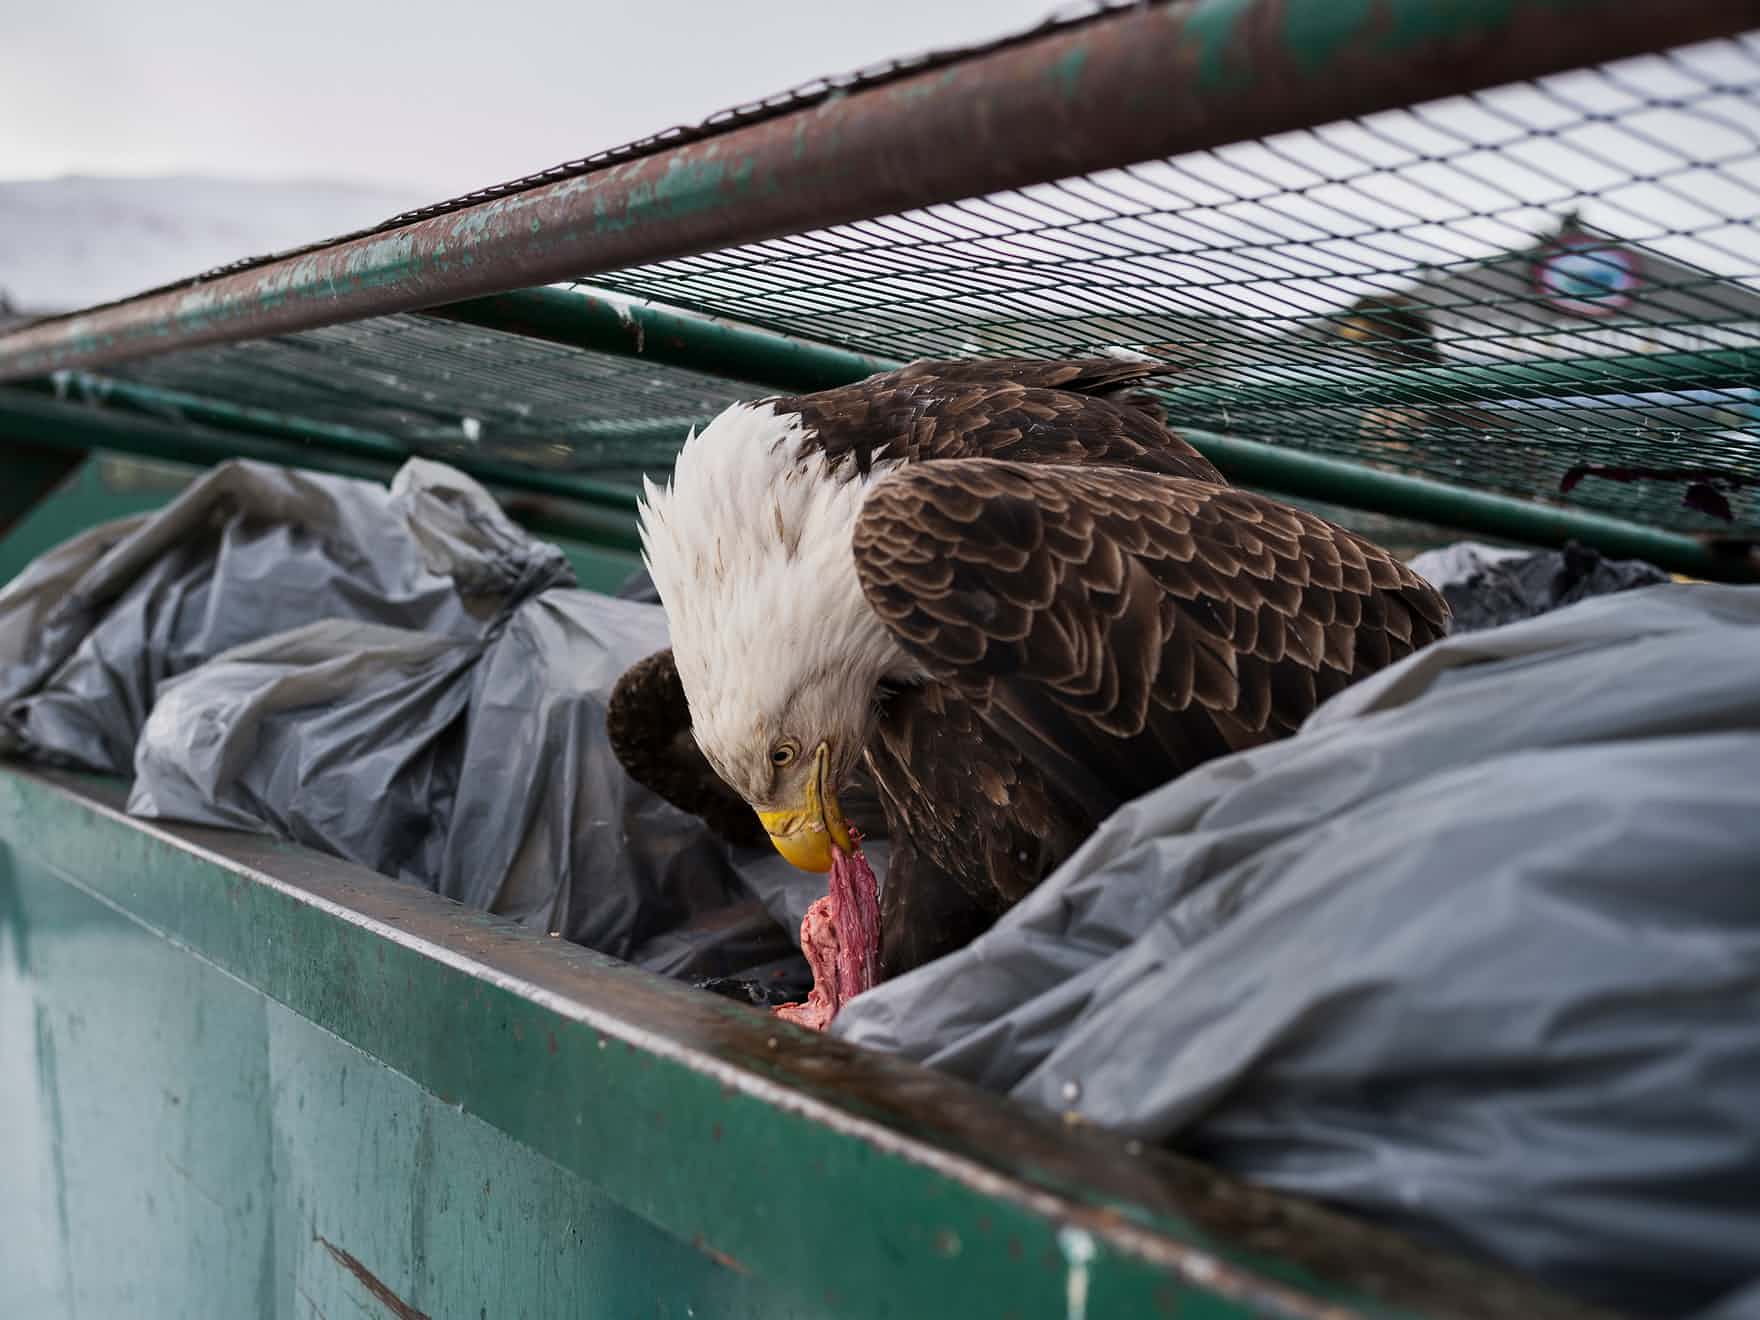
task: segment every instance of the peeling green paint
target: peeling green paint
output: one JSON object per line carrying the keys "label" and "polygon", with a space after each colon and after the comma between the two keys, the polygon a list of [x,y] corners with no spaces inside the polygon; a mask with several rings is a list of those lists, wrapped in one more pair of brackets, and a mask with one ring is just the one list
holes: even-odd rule
{"label": "peeling green paint", "polygon": [[1285,10],[1284,44],[1297,65],[1310,76],[1330,69],[1351,46],[1396,56],[1424,43],[1446,41],[1463,36],[1486,33],[1507,25],[1515,16],[1516,0],[1395,0],[1392,4],[1368,0],[1332,0],[1330,7],[1292,6]]}
{"label": "peeling green paint", "polygon": [[688,214],[701,209],[706,199],[720,190],[727,176],[727,164],[718,160],[697,160],[686,157],[673,159],[651,189],[651,203],[667,214]]}
{"label": "peeling green paint", "polygon": [[492,202],[479,207],[469,208],[456,214],[450,232],[451,237],[465,243],[480,241],[489,231],[492,221],[497,218],[503,202]]}
{"label": "peeling green paint", "polygon": [[756,160],[749,155],[730,171],[727,162],[683,154],[673,157],[658,179],[628,187],[621,210],[606,206],[603,190],[593,197],[593,233],[617,233],[651,219],[679,219],[712,210],[748,189],[756,171]]}
{"label": "peeling green paint", "polygon": [[1053,77],[1059,87],[1060,94],[1067,100],[1079,94],[1083,70],[1087,64],[1088,53],[1085,47],[1078,45],[1073,47],[1056,61],[1052,70]]}
{"label": "peeling green paint", "polygon": [[960,69],[956,66],[943,69],[939,75],[932,78],[925,74],[899,84],[892,92],[900,100],[906,103],[921,101],[944,93],[951,87],[956,86],[960,77]]}
{"label": "peeling green paint", "polygon": [[1207,0],[1188,11],[1172,5],[1163,13],[1180,26],[1185,46],[1194,49],[1198,85],[1202,90],[1214,92],[1237,84],[1250,85],[1253,79],[1251,70],[1239,69],[1230,54],[1237,46],[1237,30],[1246,16],[1255,7],[1255,0]]}
{"label": "peeling green paint", "polygon": [[1406,0],[1395,7],[1389,31],[1394,46],[1403,47],[1427,40],[1446,40],[1458,36],[1504,28],[1515,20],[1519,10],[1553,9],[1563,11],[1582,8],[1582,0],[1430,0],[1422,4]]}
{"label": "peeling green paint", "polygon": [[[1359,41],[1379,5],[1375,0],[1334,0],[1325,11],[1305,7],[1286,8],[1284,14],[1283,43],[1294,63],[1305,73],[1313,75],[1332,65],[1344,50]],[[1429,0],[1440,7],[1443,0]]]}
{"label": "peeling green paint", "polygon": [[[348,289],[354,290],[397,286],[420,274],[423,268],[424,258],[417,250],[413,236],[399,231],[383,239],[365,244],[349,252],[342,263],[342,274]],[[329,293],[338,293],[332,276],[329,280]]]}
{"label": "peeling green paint", "polygon": [[[1282,23],[1278,42],[1291,63],[1306,76],[1322,76],[1352,50],[1398,57],[1422,46],[1469,36],[1491,34],[1509,25],[1520,7],[1568,8],[1578,0],[1330,0],[1326,3],[1288,3],[1279,7]],[[1212,91],[1251,86],[1259,74],[1237,56],[1250,45],[1246,29],[1250,16],[1266,7],[1258,0],[1204,0],[1189,11],[1171,8],[1168,18],[1181,24],[1203,90]]]}

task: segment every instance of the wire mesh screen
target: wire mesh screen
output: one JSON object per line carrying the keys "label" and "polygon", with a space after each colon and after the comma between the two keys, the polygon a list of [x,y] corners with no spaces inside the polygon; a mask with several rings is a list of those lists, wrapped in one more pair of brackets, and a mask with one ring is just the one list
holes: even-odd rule
{"label": "wire mesh screen", "polygon": [[[279,414],[290,421],[348,428],[412,453],[455,461],[481,458],[634,486],[642,473],[665,467],[689,428],[736,400],[775,392],[744,382],[415,315],[378,317],[289,335],[204,348],[112,366],[100,377],[68,372],[58,382],[64,395],[129,403],[138,409],[202,421],[205,403],[221,400]],[[152,396],[128,391],[133,385],[151,386]]]}
{"label": "wire mesh screen", "polygon": [[[1527,498],[1554,500],[1676,530],[1739,536],[1760,526],[1760,73],[1759,33],[1311,130],[613,273],[595,285],[892,358],[1001,353],[1055,356],[1121,345],[1178,365],[1165,396],[1175,422]],[[396,449],[458,460],[479,457],[619,482],[666,467],[687,429],[733,400],[774,392],[737,381],[408,314],[180,353],[63,378],[62,389],[100,395],[142,386],[372,433]],[[1440,534],[1408,526],[1401,543],[1433,543]],[[183,405],[163,393],[140,406],[176,411]]]}
{"label": "wire mesh screen", "polygon": [[[417,316],[392,316],[280,337],[198,349],[111,367],[103,374],[64,372],[55,379],[62,397],[196,423],[230,420],[214,408],[246,407],[254,423],[270,412],[289,427],[285,434],[325,441],[328,429],[372,440],[385,454],[399,451],[457,462],[485,459],[636,490],[642,475],[663,476],[688,430],[734,401],[776,393],[769,387]],[[1457,533],[1417,521],[1377,516],[1335,506],[1305,506],[1404,555],[1459,539]]]}
{"label": "wire mesh screen", "polygon": [[1181,366],[1167,399],[1178,422],[1531,498],[1552,498],[1657,525],[1713,533],[1760,523],[1751,484],[1760,481],[1760,85],[1760,37],[1753,34],[1298,133],[624,271],[597,284],[896,358],[975,353],[1063,354],[1120,344]]}

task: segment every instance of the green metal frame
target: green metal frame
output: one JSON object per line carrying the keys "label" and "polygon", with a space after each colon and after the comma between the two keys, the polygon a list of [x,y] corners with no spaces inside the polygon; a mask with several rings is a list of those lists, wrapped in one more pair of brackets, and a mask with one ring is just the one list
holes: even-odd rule
{"label": "green metal frame", "polygon": [[823,1313],[646,1222],[532,1149],[363,1055],[352,1045],[60,880],[36,856],[0,852],[0,1077],[0,1131],[6,1132],[5,1195],[0,1198],[0,1313],[15,1319],[221,1317],[239,1320],[568,1316],[793,1320]]}
{"label": "green metal frame", "polygon": [[[1182,427],[1182,433],[1232,480],[1270,492],[1342,505],[1539,546],[1581,541],[1616,556],[1643,558],[1673,573],[1738,582],[1760,580],[1760,566],[1744,543],[1721,543],[1559,505],[1498,495],[1206,430]],[[26,387],[0,388],[0,437],[70,447],[96,446],[159,457],[203,459],[246,456],[368,475],[422,450],[392,437],[91,375],[77,375],[84,404],[54,401]],[[737,356],[747,375],[783,388],[810,389],[854,380],[897,364],[682,314],[663,320],[668,364],[699,368]],[[445,459],[489,484],[568,500],[576,534],[631,553],[640,547],[632,522],[635,490],[447,450]],[[1688,384],[1748,378],[1757,354],[1733,350],[1662,355],[1639,363],[1615,358],[1592,383],[1569,386],[1576,394],[1612,393],[1634,389],[1639,367],[1649,388],[1689,388]],[[529,321],[532,306],[544,307],[546,339],[596,351],[641,355],[658,341],[614,332],[615,305],[582,292],[533,291],[536,298],[512,300]],[[1434,402],[1439,391],[1482,390],[1490,379],[1511,391],[1556,391],[1569,362],[1507,367],[1390,369],[1382,373],[1400,400]],[[1226,390],[1177,387],[1166,392],[1173,419],[1233,398]],[[512,331],[519,320],[479,306],[474,323]],[[170,412],[213,424],[200,430],[172,425],[151,415]],[[606,430],[603,438],[652,445],[655,436],[646,428],[638,434]],[[678,418],[659,429],[681,441],[687,426],[709,420]]]}
{"label": "green metal frame", "polygon": [[[1671,572],[1717,580],[1760,581],[1760,567],[1743,544],[1728,545],[1561,505],[1518,499],[1182,425],[1182,434],[1232,480],[1273,493],[1326,502],[1540,546],[1561,546],[1574,539],[1616,556],[1643,558]],[[1760,384],[1760,351],[1729,349],[1478,366],[1381,369],[1374,371],[1375,406],[1477,401],[1498,393],[1514,398],[1584,396]],[[669,314],[653,328],[664,333],[665,363],[709,372],[737,361],[740,377],[795,391],[825,388],[903,365],[693,314]],[[581,289],[565,292],[541,290],[475,303],[468,320],[483,327],[526,333],[541,321],[542,338],[588,350],[633,355],[652,353],[658,340],[626,334],[617,305]],[[1284,401],[1283,388],[1300,385],[1302,407],[1322,401],[1361,404],[1361,374],[1342,369],[1301,373],[1265,373],[1238,386],[1174,386],[1159,392],[1176,425],[1185,417]]]}
{"label": "green metal frame", "polygon": [[[69,373],[68,380],[83,385],[80,401],[53,398],[40,387],[0,387],[0,439],[19,440],[56,448],[106,447],[179,461],[213,462],[241,455],[356,474],[382,472],[421,452],[419,447],[382,434],[191,394],[80,373]],[[626,511],[631,493],[623,488],[534,466],[468,457],[455,464],[496,485]],[[613,432],[614,437],[653,442],[653,429]],[[654,428],[662,435],[676,434],[681,421]],[[266,440],[243,451],[249,436]]]}
{"label": "green metal frame", "polygon": [[[1365,356],[1352,360],[1350,346],[1340,343],[1326,366],[1307,369],[1260,367],[1249,380],[1211,385],[1172,385],[1158,393],[1178,414],[1336,405],[1365,407],[1365,386],[1372,386],[1372,406],[1467,404],[1498,400],[1760,387],[1760,350],[1751,347],[1545,359],[1473,365],[1393,367]],[[798,393],[841,385],[904,365],[888,357],[856,353],[769,330],[577,286],[533,289],[431,309],[423,314],[598,352],[634,357]]]}
{"label": "green metal frame", "polygon": [[[251,835],[143,823],[120,813],[120,790],[105,781],[0,769],[0,941],[46,967],[29,913],[57,883],[83,892],[169,948],[182,951],[358,1050],[355,1087],[398,1075],[562,1172],[565,1215],[568,1195],[629,1213],[769,1300],[756,1315],[1101,1317],[1116,1316],[1578,1315],[1585,1312],[1497,1274],[1418,1250],[1385,1233],[1250,1189],[1110,1133],[1069,1127],[910,1064],[875,1056],[357,868]],[[394,1226],[410,1220],[430,1176],[454,1163],[451,1151],[430,1148],[416,1182],[364,1183],[346,1158],[307,1191],[312,1204],[260,1228],[267,1293],[350,1197]],[[190,1098],[154,1141],[194,1162],[190,1144],[260,1122],[261,1097],[228,1082],[226,1062],[208,1060],[215,1073],[181,1078]],[[63,1095],[39,1033],[38,1078],[54,1103],[137,1105],[153,1099],[124,1084],[106,1101],[92,1094],[93,1077]],[[327,1242],[361,1258],[387,1293],[407,1299],[421,1280],[386,1268],[383,1232],[373,1253],[356,1242]],[[184,1203],[191,1222],[156,1229],[181,1242],[191,1231],[225,1232],[225,1207]],[[281,1159],[307,1165],[349,1133],[311,1133]],[[690,1278],[645,1279],[663,1314]],[[605,1313],[591,1295],[552,1298],[548,1311]],[[219,1011],[204,991],[174,1006],[177,1014]],[[601,1240],[606,1285],[631,1285]],[[31,987],[45,1005],[71,990],[41,979]],[[516,1279],[539,1268],[500,1258],[496,1271]],[[496,1185],[519,1220],[522,1187]],[[459,1298],[429,1294],[425,1304],[454,1315]],[[290,1074],[285,1084],[316,1087],[321,1079]]]}
{"label": "green metal frame", "polygon": [[[0,442],[79,452],[101,449],[187,463],[212,464],[240,457],[382,481],[417,451],[386,438],[340,445],[327,442],[323,424],[252,409],[252,425],[235,428],[172,421],[112,405],[57,400],[33,389],[0,387]],[[450,462],[495,488],[553,498],[540,517],[545,530],[632,553],[640,547],[630,516],[635,493],[621,487],[512,464],[447,457]],[[233,411],[232,406],[172,393],[167,404],[184,415],[218,419]],[[167,392],[142,389],[113,392],[112,397],[166,402]]]}
{"label": "green metal frame", "polygon": [[[51,1134],[43,1180],[7,1209],[101,1265],[104,1227],[189,1254],[165,1290],[184,1305],[255,1286],[258,1311],[296,1309],[314,1260],[392,1315],[453,1314],[469,1303],[472,1251],[493,1255],[509,1309],[681,1310],[696,1301],[727,1315],[1287,1316],[1568,1316],[1587,1312],[1361,1225],[1250,1189],[1116,1135],[1065,1125],[901,1061],[879,1058],[344,864],[256,836],[151,826],[123,815],[117,785],[0,767],[0,986],[29,988],[35,1028],[20,1046],[0,1019],[0,1058],[30,1058]],[[29,446],[42,472],[93,447],[201,463],[242,456],[379,478],[414,452],[433,452],[506,493],[519,516],[630,556],[634,492],[576,474],[490,460],[420,431],[395,435],[112,378],[97,369],[124,359],[405,311],[801,392],[858,378],[890,362],[684,311],[539,285],[1255,137],[1649,49],[1657,15],[1619,0],[1436,5],[1433,0],[1199,0],[1130,10],[738,123],[727,132],[653,149],[186,286],[0,335],[0,379],[35,381],[0,390],[0,441]],[[1199,428],[1187,433],[1232,479],[1261,488],[1543,545],[1574,538],[1704,578],[1753,579],[1753,556],[1689,536],[1387,472]],[[1586,362],[1377,370],[1377,406],[1751,384],[1755,354],[1722,350]],[[125,1051],[137,1004],[93,993],[100,955],[49,957],[79,923],[144,953],[167,1024],[198,1066],[139,1142],[111,1154],[164,1157],[179,1180],[161,1225],[150,1171],[83,1165],[67,1134],[131,1130],[149,1050]],[[1350,367],[1168,391],[1177,424],[1242,404],[1350,406]],[[1681,0],[1670,12],[1669,41],[1725,34],[1755,22],[1753,0]],[[514,1178],[511,1235],[476,1237],[455,1205],[482,1177],[482,1224],[498,1169]],[[681,417],[570,431],[636,456],[684,431]],[[70,1275],[50,1291],[71,1311],[130,1296]],[[530,1248],[573,1271],[546,1305],[521,1253]],[[89,1004],[122,1061],[81,1045],[80,1011]],[[357,1121],[374,1134],[361,1159],[326,1152]],[[109,1192],[132,1178],[145,1199],[104,1216]],[[283,1060],[252,1072],[239,1043]],[[203,1043],[223,1012],[245,1026]],[[305,1120],[301,1078],[324,1081]],[[409,1221],[407,1251],[386,1226]]]}
{"label": "green metal frame", "polygon": [[1576,509],[1507,497],[1408,475],[1371,469],[1361,464],[1240,438],[1184,428],[1180,432],[1234,482],[1263,490],[1436,524],[1471,534],[1539,546],[1557,547],[1576,540],[1612,556],[1643,559],[1667,571],[1714,581],[1747,582],[1760,580],[1760,565],[1745,543],[1723,544]]}
{"label": "green metal frame", "polygon": [[778,332],[575,286],[533,288],[427,309],[426,315],[580,348],[633,357],[792,392],[805,392],[846,383],[896,366],[886,359],[811,342]]}
{"label": "green metal frame", "polygon": [[[1330,0],[1193,0],[1110,12],[830,92],[808,94],[706,131],[669,137],[392,221],[382,229],[0,335],[0,380],[60,373],[60,386],[119,412],[199,422],[178,440],[143,423],[117,429],[96,409],[40,411],[12,390],[0,395],[0,434],[50,447],[102,442],[133,452],[209,458],[227,452],[336,468],[357,460],[394,465],[412,452],[432,452],[498,487],[570,501],[615,550],[631,551],[630,491],[577,474],[491,460],[419,430],[399,436],[74,371],[126,359],[404,311],[800,392],[853,379],[888,365],[880,358],[669,307],[532,283],[608,271],[1205,148],[1649,51],[1661,40],[1678,43],[1740,31],[1757,21],[1752,0],[1677,0],[1664,31],[1653,12],[1615,0],[1530,0],[1481,6],[1398,0],[1371,5]],[[1573,538],[1696,576],[1747,582],[1760,571],[1743,538],[1669,533],[1559,505],[1535,503],[1374,470],[1351,482],[1332,459],[1214,433],[1230,410],[1349,405],[1355,368],[1344,362],[1328,370],[1267,372],[1239,385],[1190,385],[1167,392],[1175,418],[1230,477],[1299,499],[1322,499],[1547,546]],[[1733,349],[1555,362],[1378,370],[1372,381],[1378,406],[1753,384],[1760,353]],[[566,436],[639,461],[695,420],[681,417],[570,427]]]}
{"label": "green metal frame", "polygon": [[1515,400],[1760,387],[1760,349],[1744,348],[1529,360],[1494,364],[1442,366],[1393,366],[1364,357],[1350,361],[1347,347],[1325,369],[1262,368],[1247,382],[1201,386],[1178,386],[1165,392],[1169,405],[1180,410],[1211,412],[1335,406],[1362,407],[1469,405]]}

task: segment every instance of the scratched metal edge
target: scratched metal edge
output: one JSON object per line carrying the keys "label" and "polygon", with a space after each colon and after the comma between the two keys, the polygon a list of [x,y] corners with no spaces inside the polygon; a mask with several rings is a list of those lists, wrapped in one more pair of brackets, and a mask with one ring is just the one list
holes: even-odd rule
{"label": "scratched metal edge", "polygon": [[[592,1182],[607,1176],[570,1145],[564,1114],[535,1115],[545,1058],[597,1062],[607,1077],[576,1071],[573,1081],[626,1100],[641,1093],[637,1072],[663,1064],[668,1087],[714,1091],[729,1123],[782,1124],[763,1149],[781,1159],[810,1137],[884,1162],[930,1203],[958,1191],[1017,1227],[1041,1258],[1055,1256],[1059,1230],[1078,1229],[1100,1248],[1090,1268],[1091,1315],[1108,1315],[1107,1298],[1139,1306],[1191,1293],[1268,1315],[1588,1316],[1597,1313],[1498,1272],[1415,1248],[1396,1235],[1237,1183],[1162,1152],[1135,1152],[1117,1135],[1070,1127],[941,1075],[779,1024],[767,1017],[340,862],[256,836],[138,821],[122,814],[115,782],[7,767],[0,775],[0,820],[16,829],[15,844],[106,905],[280,1002]],[[431,989],[468,1025],[471,1013],[533,1024],[530,1094],[509,1103],[505,1091],[474,1094],[446,1069],[468,1030],[423,1053],[419,1011],[392,994],[346,1012],[348,987],[369,981],[388,956]],[[648,1199],[643,1178],[602,1189],[670,1232],[780,1281],[812,1254],[799,1245],[800,1226],[725,1251],[727,1226]],[[676,1133],[632,1161],[635,1169],[690,1155]],[[304,964],[294,944],[311,935],[336,945],[320,968]],[[931,1277],[948,1263],[927,1250],[911,1266]],[[716,1168],[744,1150],[721,1145],[718,1121],[712,1153]],[[618,1141],[644,1142],[633,1108]],[[763,1167],[809,1186],[814,1172]],[[549,1031],[548,1053],[536,1049],[539,1027]]]}
{"label": "scratched metal edge", "polygon": [[1525,0],[1495,5],[1437,5],[1431,0],[1197,0],[1120,12],[686,143],[680,146],[188,287],[28,325],[0,338],[0,380],[459,301],[1222,145],[1734,33],[1760,23],[1760,0],[1678,0],[1665,11],[1620,0]]}

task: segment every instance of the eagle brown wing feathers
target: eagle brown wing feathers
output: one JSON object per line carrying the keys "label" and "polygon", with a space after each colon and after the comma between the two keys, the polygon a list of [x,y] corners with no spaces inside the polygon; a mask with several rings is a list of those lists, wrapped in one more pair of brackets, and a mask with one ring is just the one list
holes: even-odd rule
{"label": "eagle brown wing feathers", "polygon": [[778,412],[798,414],[807,430],[803,453],[824,455],[834,471],[868,473],[876,462],[904,460],[913,463],[986,457],[1033,463],[1101,464],[1161,472],[1222,484],[1225,479],[1196,450],[1165,428],[1158,404],[1140,390],[1147,380],[1166,369],[1157,364],[1106,358],[1071,362],[1016,360],[930,361],[815,394],[771,401]]}
{"label": "eagle brown wing feathers", "polygon": [[1321,519],[1248,492],[1142,471],[973,460],[912,466],[877,481],[864,504],[853,541],[859,580],[871,604],[902,645],[933,678],[961,695],[1092,819],[1211,757],[1291,733],[1317,705],[1355,680],[1443,635],[1448,614],[1439,594],[1386,552]]}

